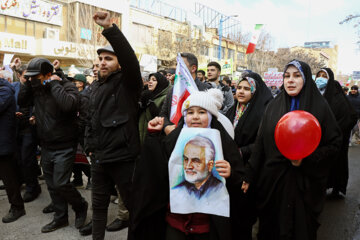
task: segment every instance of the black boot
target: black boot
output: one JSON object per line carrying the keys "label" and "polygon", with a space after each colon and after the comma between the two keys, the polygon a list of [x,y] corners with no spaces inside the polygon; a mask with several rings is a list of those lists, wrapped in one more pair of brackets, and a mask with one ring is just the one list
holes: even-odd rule
{"label": "black boot", "polygon": [[106,230],[111,232],[114,231],[119,231],[129,226],[129,221],[125,221],[121,220],[118,218],[115,219],[115,220],[106,227]]}
{"label": "black boot", "polygon": [[22,216],[26,214],[24,209],[20,209],[10,208],[9,212],[8,213],[5,217],[2,218],[2,222],[4,223],[8,223],[13,222],[20,218]]}
{"label": "black boot", "polygon": [[42,212],[45,213],[50,213],[55,212],[55,211],[53,203],[50,203],[49,205],[44,208]]}
{"label": "black boot", "polygon": [[79,230],[80,235],[85,236],[91,235],[92,233],[92,221],[90,221],[90,222],[81,228]]}
{"label": "black boot", "polygon": [[25,202],[30,202],[34,200],[38,197],[41,192],[41,188],[42,187],[38,186],[34,190],[30,192],[26,191],[23,196],[24,203]]}
{"label": "black boot", "polygon": [[48,224],[43,227],[42,227],[41,231],[42,233],[46,233],[54,231],[61,228],[65,227],[69,225],[67,217],[62,219],[56,220],[54,220]]}
{"label": "black boot", "polygon": [[84,224],[86,220],[88,207],[88,203],[85,201],[84,200],[84,205],[81,211],[79,211],[75,212],[75,226],[77,229],[81,228]]}

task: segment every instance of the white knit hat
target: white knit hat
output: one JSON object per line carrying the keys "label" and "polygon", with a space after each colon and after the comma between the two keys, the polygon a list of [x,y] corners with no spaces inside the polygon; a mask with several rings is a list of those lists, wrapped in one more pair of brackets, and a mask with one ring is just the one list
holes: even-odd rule
{"label": "white knit hat", "polygon": [[209,112],[218,119],[218,111],[221,109],[223,101],[223,96],[222,92],[218,89],[213,88],[206,91],[198,91],[191,94],[184,102],[182,106],[182,113],[184,116],[184,111],[193,106],[197,106],[203,108]]}

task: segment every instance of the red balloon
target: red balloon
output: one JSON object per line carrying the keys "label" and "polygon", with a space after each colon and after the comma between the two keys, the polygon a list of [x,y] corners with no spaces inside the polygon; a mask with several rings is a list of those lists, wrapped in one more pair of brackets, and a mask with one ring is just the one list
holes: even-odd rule
{"label": "red balloon", "polygon": [[292,111],[284,115],[278,122],[275,129],[275,141],[278,148],[281,153],[287,158],[291,160],[299,160],[304,158],[308,156],[315,151],[320,142],[321,138],[321,127],[317,119],[311,114],[305,111],[299,110],[295,110],[297,111]]}

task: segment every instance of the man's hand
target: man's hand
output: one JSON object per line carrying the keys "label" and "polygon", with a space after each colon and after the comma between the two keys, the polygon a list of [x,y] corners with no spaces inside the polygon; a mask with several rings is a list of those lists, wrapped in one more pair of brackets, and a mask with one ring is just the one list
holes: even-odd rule
{"label": "man's hand", "polygon": [[244,181],[243,181],[241,189],[241,191],[242,189],[245,194],[247,192],[249,187],[249,183],[248,183]]}
{"label": "man's hand", "polygon": [[216,170],[218,171],[219,175],[225,178],[226,178],[230,177],[231,173],[231,167],[228,161],[224,160],[217,160],[215,163]]}
{"label": "man's hand", "polygon": [[20,58],[15,58],[11,64],[10,65],[11,68],[14,68],[14,66],[16,70],[19,69],[20,65],[21,67],[21,62]]}
{"label": "man's hand", "polygon": [[31,116],[29,119],[29,121],[31,125],[35,125],[36,122],[35,117],[36,116]]}
{"label": "man's hand", "polygon": [[298,167],[301,165],[302,161],[302,159],[298,159],[300,160],[290,160],[293,166]]}
{"label": "man's hand", "polygon": [[112,26],[110,20],[110,14],[107,12],[96,12],[93,16],[93,18],[96,24],[103,27],[105,29],[110,28]]}
{"label": "man's hand", "polygon": [[54,60],[52,64],[53,64],[54,68],[54,70],[58,70],[60,67],[60,61],[56,59],[57,60]]}
{"label": "man's hand", "polygon": [[157,132],[162,130],[164,123],[164,118],[162,117],[155,117],[155,118],[150,121],[149,120],[148,127],[148,131],[151,132]]}
{"label": "man's hand", "polygon": [[167,125],[169,126],[165,127],[164,131],[166,135],[170,134],[176,127],[175,125]]}
{"label": "man's hand", "polygon": [[50,78],[51,81],[55,80],[60,81],[62,80],[60,77],[56,75],[52,75]]}
{"label": "man's hand", "polygon": [[15,113],[17,118],[19,118],[23,116],[23,113],[19,112],[17,112]]}

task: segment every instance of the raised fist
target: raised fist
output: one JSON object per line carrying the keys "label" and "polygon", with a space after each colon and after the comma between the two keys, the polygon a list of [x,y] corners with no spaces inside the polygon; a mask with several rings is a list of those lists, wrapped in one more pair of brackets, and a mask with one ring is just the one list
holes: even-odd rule
{"label": "raised fist", "polygon": [[55,70],[58,70],[60,67],[60,61],[56,59],[56,60],[53,61],[53,65]]}
{"label": "raised fist", "polygon": [[103,27],[105,29],[111,27],[110,16],[111,15],[107,12],[96,12],[93,16],[93,18],[96,24]]}

